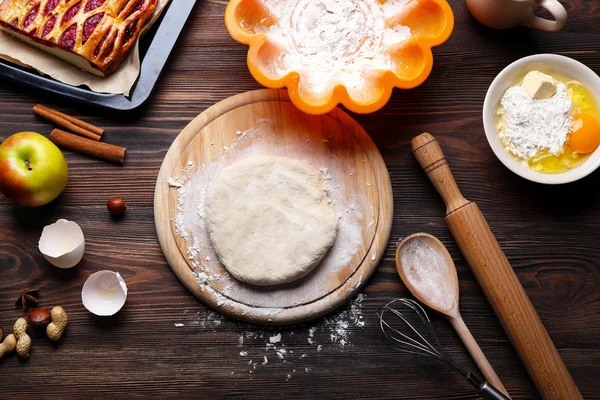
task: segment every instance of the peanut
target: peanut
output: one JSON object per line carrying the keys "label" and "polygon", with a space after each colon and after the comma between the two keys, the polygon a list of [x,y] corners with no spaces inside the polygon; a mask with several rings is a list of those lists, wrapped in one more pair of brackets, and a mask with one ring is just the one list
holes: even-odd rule
{"label": "peanut", "polygon": [[19,318],[14,325],[14,335],[17,340],[16,347],[17,355],[23,359],[28,359],[31,347],[31,339],[26,332],[28,326],[26,318]]}
{"label": "peanut", "polygon": [[63,333],[66,328],[68,321],[67,315],[63,308],[59,306],[55,306],[51,311],[51,316],[52,322],[47,326],[46,331],[48,338],[52,341],[59,341]]}
{"label": "peanut", "polygon": [[17,342],[16,338],[13,334],[9,334],[0,345],[0,359],[6,354],[11,352],[15,350]]}

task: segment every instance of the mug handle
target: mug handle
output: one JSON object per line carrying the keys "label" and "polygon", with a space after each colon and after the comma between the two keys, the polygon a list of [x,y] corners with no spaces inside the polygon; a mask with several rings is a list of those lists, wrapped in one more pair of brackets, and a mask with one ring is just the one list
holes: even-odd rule
{"label": "mug handle", "polygon": [[536,3],[536,7],[542,7],[551,13],[555,20],[555,21],[550,20],[533,15],[529,22],[524,25],[527,27],[544,31],[551,32],[560,30],[565,25],[567,18],[567,12],[563,5],[557,0],[542,0]]}

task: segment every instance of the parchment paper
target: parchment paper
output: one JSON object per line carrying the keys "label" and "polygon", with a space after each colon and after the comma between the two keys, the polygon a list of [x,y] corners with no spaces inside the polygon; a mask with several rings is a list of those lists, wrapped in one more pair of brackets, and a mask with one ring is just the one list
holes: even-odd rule
{"label": "parchment paper", "polygon": [[[139,39],[127,57],[116,71],[111,75],[105,78],[99,77],[84,71],[56,57],[42,51],[3,32],[0,32],[0,58],[34,69],[59,81],[74,86],[85,85],[93,91],[103,93],[123,94],[128,96],[140,72]],[[170,0],[159,0],[153,15],[141,32],[140,37],[155,23]]]}

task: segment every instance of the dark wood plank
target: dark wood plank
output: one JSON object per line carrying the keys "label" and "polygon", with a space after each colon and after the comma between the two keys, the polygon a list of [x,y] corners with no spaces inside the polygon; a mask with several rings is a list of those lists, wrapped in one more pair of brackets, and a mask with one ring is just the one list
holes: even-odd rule
{"label": "dark wood plank", "polygon": [[[444,206],[410,153],[410,139],[425,130],[438,136],[464,195],[480,205],[585,398],[600,398],[600,384],[597,377],[600,360],[600,261],[600,176],[598,172],[576,184],[548,188],[522,180],[500,165],[485,140],[480,114],[487,87],[502,67],[525,55],[547,52],[569,55],[600,73],[600,5],[595,1],[575,0],[566,5],[570,19],[561,33],[549,34],[522,29],[499,33],[480,26],[470,16],[463,2],[451,1],[457,24],[450,41],[435,50],[434,72],[421,87],[408,91],[396,90],[389,104],[378,113],[356,116],[377,143],[388,165],[394,188],[396,210],[392,237],[381,266],[367,286],[363,309],[365,328],[350,326],[352,346],[329,345],[326,321],[278,330],[251,327],[228,320],[213,322],[214,315],[183,288],[166,264],[155,235],[152,211],[154,186],[162,158],[177,134],[190,120],[212,104],[237,93],[259,88],[245,66],[246,48],[231,39],[222,22],[226,1],[200,0],[154,93],[146,108],[129,115],[117,115],[75,104],[7,82],[0,82],[0,140],[24,129],[48,134],[52,127],[31,114],[33,104],[43,103],[107,128],[107,141],[128,148],[128,161],[122,168],[67,152],[71,183],[57,202],[38,209],[22,209],[0,197],[0,325],[7,331],[22,312],[12,305],[22,287],[41,286],[41,306],[63,305],[71,317],[67,333],[58,346],[36,336],[31,358],[23,363],[14,354],[0,361],[0,398],[132,398],[148,396],[226,398],[476,399],[470,387],[454,372],[430,360],[390,352],[377,334],[375,310],[383,301],[408,294],[396,274],[392,258],[399,239],[421,230],[436,235],[448,246],[459,270],[462,315],[514,399],[536,399],[537,393],[468,268],[443,221]],[[86,234],[87,250],[83,263],[72,271],[60,271],[47,264],[36,248],[42,227],[60,217],[78,221]],[[119,270],[129,284],[130,294],[126,307],[114,318],[95,318],[81,306],[80,289],[88,275],[100,269]],[[265,350],[265,338],[245,338],[241,349],[238,338],[248,331],[269,336],[281,331],[289,353],[284,362]],[[444,347],[462,363],[473,368],[456,336],[445,322],[436,320]],[[124,196],[129,206],[127,217],[118,223],[111,220],[104,205],[111,196]],[[315,337],[324,346],[321,352],[307,342],[309,328],[318,327]],[[267,354],[270,363],[249,369],[248,361]]]}

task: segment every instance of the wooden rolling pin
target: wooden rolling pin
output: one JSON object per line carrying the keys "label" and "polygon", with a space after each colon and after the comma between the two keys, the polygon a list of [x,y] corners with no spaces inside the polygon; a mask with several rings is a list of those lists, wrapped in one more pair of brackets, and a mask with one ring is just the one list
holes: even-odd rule
{"label": "wooden rolling pin", "polygon": [[442,151],[436,139],[428,133],[423,133],[412,140],[412,152],[447,205],[446,222],[488,300],[536,386],[545,400],[570,400],[583,399],[559,354],[516,275],[477,205],[465,199],[458,188]]}

